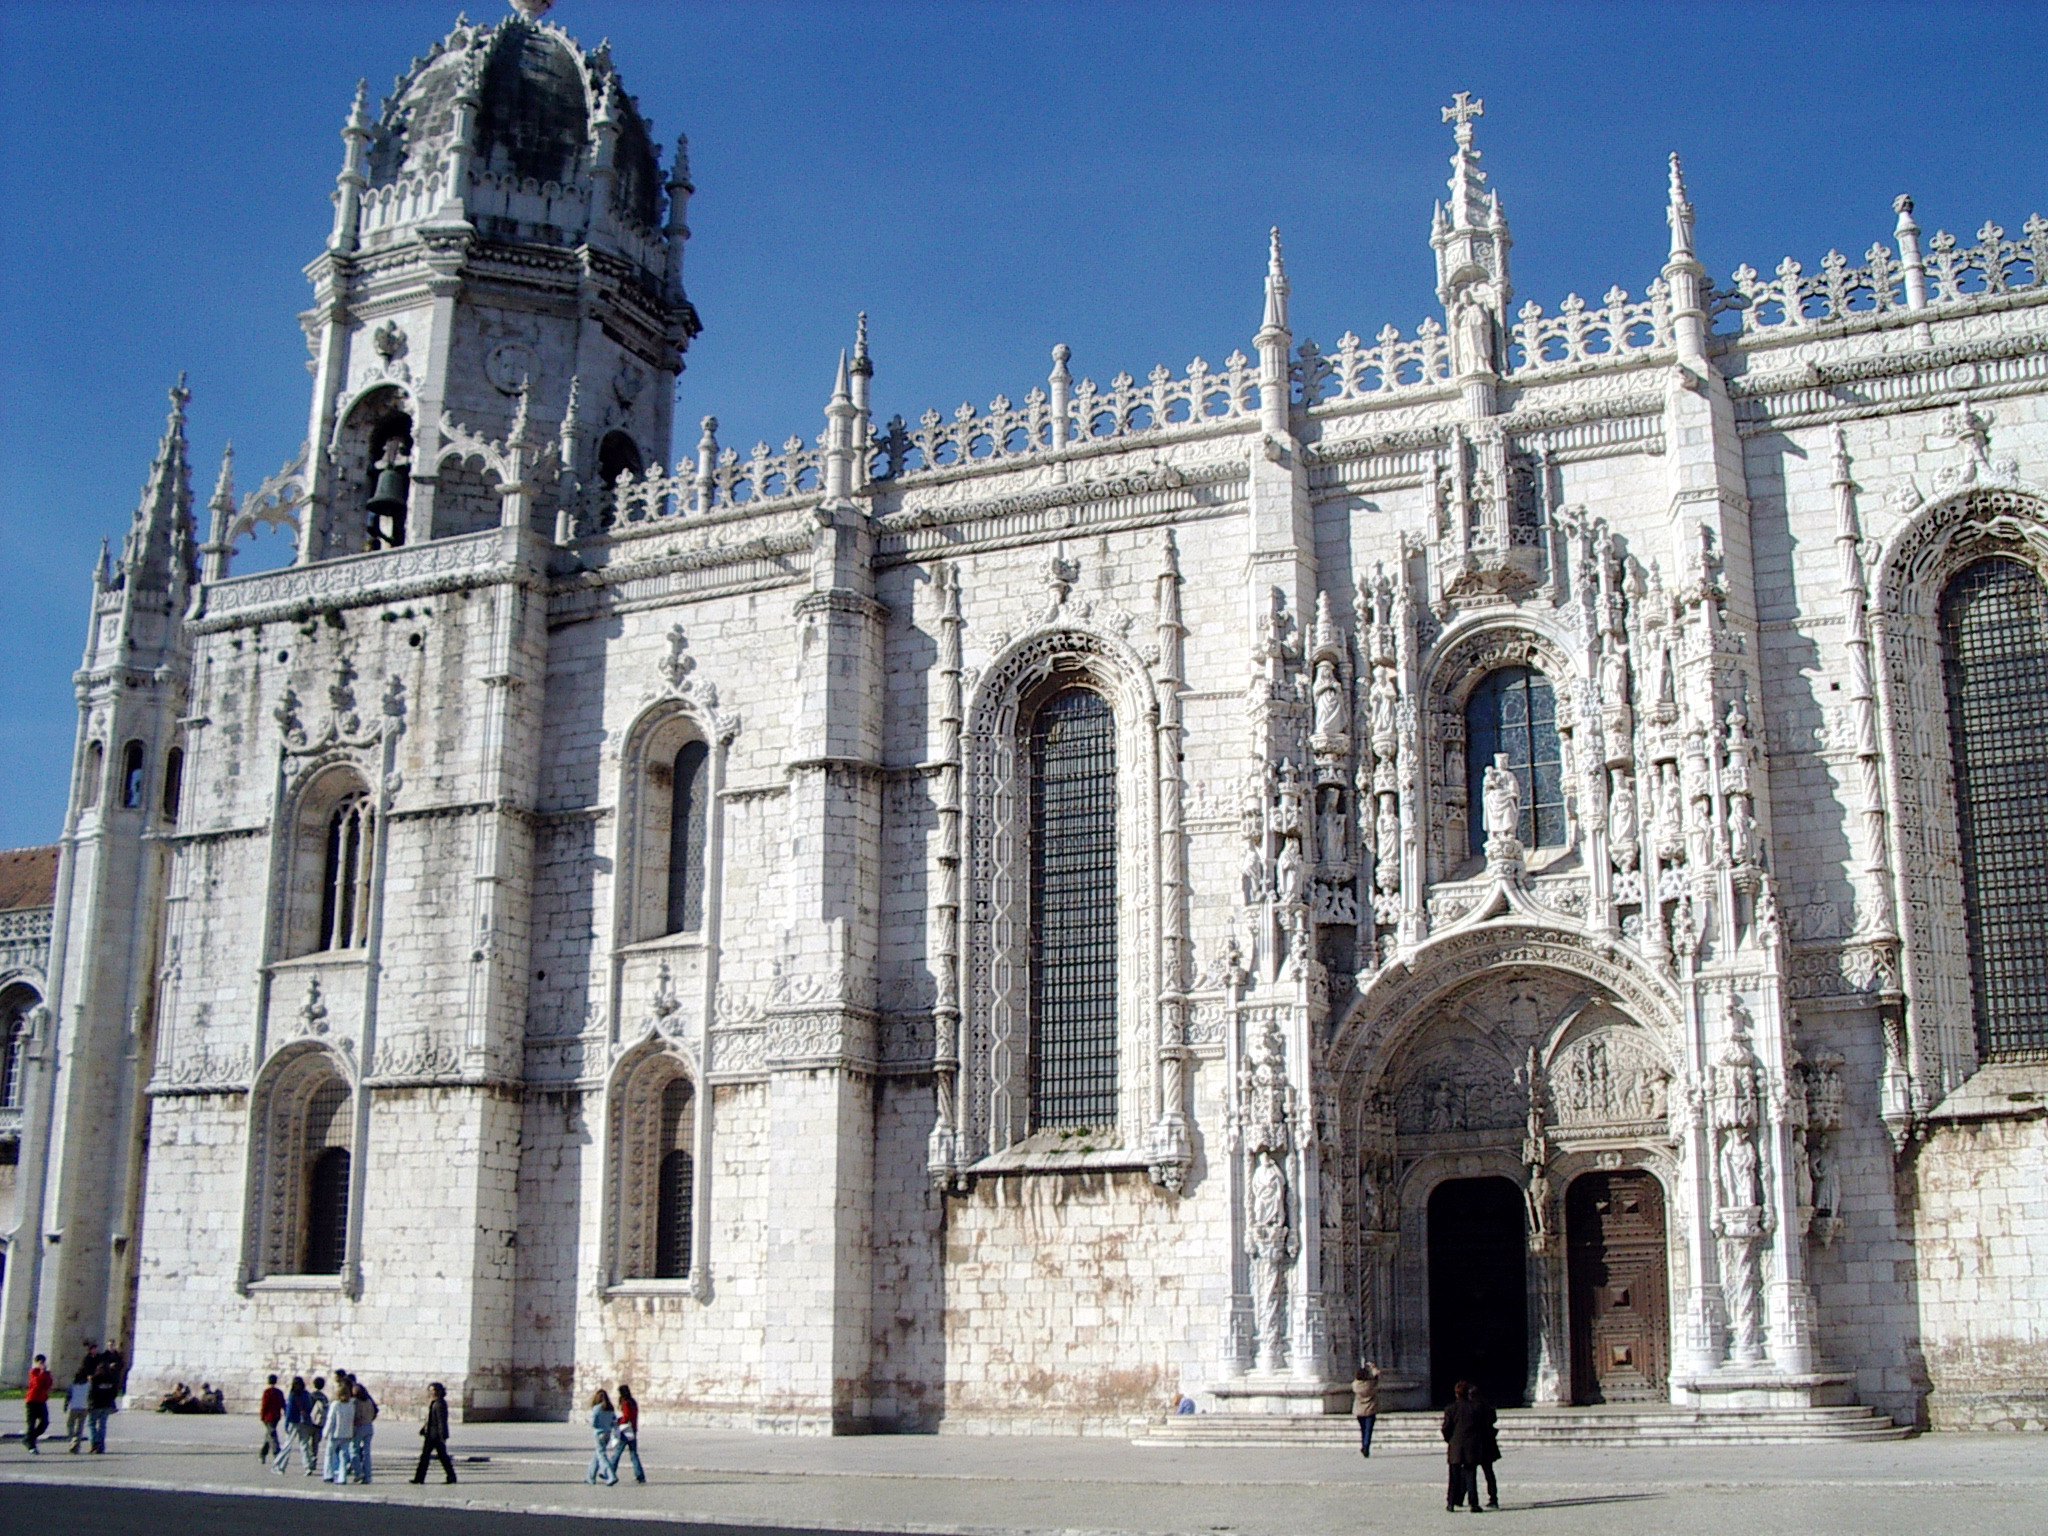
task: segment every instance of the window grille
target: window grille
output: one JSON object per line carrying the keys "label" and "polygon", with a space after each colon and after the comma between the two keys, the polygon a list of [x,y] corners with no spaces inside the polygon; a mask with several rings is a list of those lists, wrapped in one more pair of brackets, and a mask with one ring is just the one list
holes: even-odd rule
{"label": "window grille", "polygon": [[688,1079],[676,1078],[663,1090],[657,1218],[655,1277],[667,1279],[687,1278],[689,1274],[693,1209],[693,1162],[689,1148],[693,1133],[692,1092]]}
{"label": "window grille", "polygon": [[2048,847],[2048,597],[2038,576],[2015,560],[1994,557],[1971,565],[1949,582],[1941,603],[1944,681],[1949,715],[1979,1051],[1986,1057],[2048,1051],[2048,882],[2041,877],[2042,850]]}
{"label": "window grille", "polygon": [[1527,667],[1510,667],[1491,672],[1474,688],[1466,703],[1469,852],[1483,855],[1487,833],[1479,806],[1484,774],[1498,754],[1505,754],[1520,786],[1521,811],[1518,838],[1526,848],[1561,845],[1566,841],[1561,758],[1552,687],[1543,675]]}
{"label": "window grille", "polygon": [[666,932],[692,932],[702,928],[705,881],[705,848],[707,817],[705,767],[709,752],[705,742],[686,743],[677,753],[673,766]]}
{"label": "window grille", "polygon": [[322,951],[362,947],[367,941],[372,812],[367,795],[355,794],[340,802],[330,817],[325,858],[319,947]]}
{"label": "window grille", "polygon": [[309,1175],[308,1214],[304,1274],[339,1274],[344,1266],[346,1247],[350,1153],[346,1148],[330,1147],[320,1152],[312,1161]]}
{"label": "window grille", "polygon": [[1068,690],[1045,703],[1034,719],[1030,738],[1031,896],[1031,1090],[1034,1128],[1111,1125],[1116,1119],[1117,872],[1114,719],[1104,699],[1086,690]]}

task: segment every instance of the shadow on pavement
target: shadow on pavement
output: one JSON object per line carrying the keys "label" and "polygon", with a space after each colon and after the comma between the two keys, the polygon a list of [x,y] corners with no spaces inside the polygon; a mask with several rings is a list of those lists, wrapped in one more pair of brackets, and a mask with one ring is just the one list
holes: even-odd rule
{"label": "shadow on pavement", "polygon": [[1518,1509],[1540,1510],[1603,1505],[1661,1499],[1666,1496],[1660,1492],[1642,1492],[1593,1495],[1567,1499],[1536,1500],[1525,1503],[1517,1501],[1511,1506]]}
{"label": "shadow on pavement", "polygon": [[366,1530],[394,1536],[472,1536],[488,1530],[492,1536],[672,1536],[684,1528],[693,1536],[771,1536],[851,1536],[861,1533],[798,1527],[773,1528],[692,1522],[685,1528],[673,1522],[480,1510],[436,1509],[336,1498],[333,1502],[260,1496],[231,1496],[16,1482],[0,1498],[0,1536],[66,1531],[105,1536],[271,1536],[283,1529],[297,1536],[362,1536]]}

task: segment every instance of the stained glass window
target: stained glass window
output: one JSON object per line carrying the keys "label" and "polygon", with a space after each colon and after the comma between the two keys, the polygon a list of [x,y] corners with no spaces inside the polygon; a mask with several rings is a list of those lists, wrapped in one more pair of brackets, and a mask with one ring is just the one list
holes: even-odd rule
{"label": "stained glass window", "polygon": [[1474,855],[1483,854],[1487,835],[1481,810],[1484,773],[1504,753],[1520,784],[1521,815],[1518,836],[1524,847],[1560,846],[1566,839],[1561,757],[1552,687],[1542,674],[1526,667],[1508,667],[1489,673],[1474,689],[1466,703],[1468,824],[1469,850]]}

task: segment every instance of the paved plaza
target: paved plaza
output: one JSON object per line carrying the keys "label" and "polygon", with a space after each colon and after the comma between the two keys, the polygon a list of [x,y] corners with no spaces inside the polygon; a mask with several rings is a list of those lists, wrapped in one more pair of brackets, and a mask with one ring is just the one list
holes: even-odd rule
{"label": "paved plaza", "polygon": [[[1353,1452],[1261,1449],[1159,1450],[1099,1438],[935,1436],[822,1439],[652,1428],[644,1435],[649,1485],[586,1486],[587,1436],[573,1425],[509,1424],[461,1427],[455,1449],[461,1484],[410,1486],[413,1428],[394,1414],[379,1427],[375,1484],[336,1490],[293,1473],[282,1479],[258,1466],[253,1420],[118,1416],[105,1458],[66,1455],[61,1442],[33,1460],[13,1440],[0,1447],[0,1534],[58,1529],[102,1536],[351,1531],[436,1536],[581,1533],[585,1515],[595,1536],[686,1525],[699,1531],[1029,1533],[1060,1532],[1200,1533],[1204,1536],[1301,1536],[1410,1531],[1444,1522],[1442,1458],[1427,1450],[1392,1449],[1364,1461]],[[1548,1449],[1515,1454],[1501,1464],[1502,1511],[1484,1517],[1526,1532],[1645,1536],[1713,1528],[1763,1536],[1841,1532],[1864,1536],[1923,1536],[1928,1530],[2015,1535],[2048,1528],[2048,1442],[2037,1436],[1971,1435],[1870,1444],[1623,1450]]]}

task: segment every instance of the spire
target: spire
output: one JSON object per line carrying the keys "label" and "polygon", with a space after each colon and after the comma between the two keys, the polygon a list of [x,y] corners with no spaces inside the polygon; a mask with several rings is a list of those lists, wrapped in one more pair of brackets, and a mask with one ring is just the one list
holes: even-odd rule
{"label": "spire", "polygon": [[168,590],[189,581],[194,540],[191,525],[192,495],[185,429],[185,410],[190,397],[183,372],[169,394],[171,408],[155,459],[123,547],[121,574],[128,589]]}
{"label": "spire", "polygon": [[1670,227],[1669,259],[1673,262],[1697,262],[1693,241],[1694,210],[1688,199],[1679,155],[1673,151],[1669,157],[1667,221]]}
{"label": "spire", "polygon": [[1497,199],[1489,206],[1485,174],[1479,167],[1480,153],[1474,147],[1473,119],[1484,115],[1484,101],[1473,98],[1469,91],[1458,91],[1451,105],[1441,109],[1442,121],[1453,123],[1456,149],[1451,161],[1453,173],[1448,185],[1450,191],[1449,222],[1453,229],[1489,228],[1499,216]]}
{"label": "spire", "polygon": [[1269,230],[1269,260],[1265,288],[1265,308],[1261,334],[1268,332],[1287,333],[1289,328],[1288,315],[1289,284],[1285,273],[1279,229],[1275,226]]}
{"label": "spire", "polygon": [[832,403],[836,405],[842,402],[851,403],[851,393],[849,377],[849,359],[846,351],[842,350],[839,356],[832,399]]}
{"label": "spire", "polygon": [[209,581],[221,580],[227,573],[228,535],[236,510],[236,497],[233,478],[233,445],[225,444],[215,487],[208,504],[211,515],[207,541],[201,548],[203,578]]}
{"label": "spire", "polygon": [[868,350],[868,316],[865,310],[858,312],[856,335],[851,371],[856,375],[872,375],[873,369]]}

